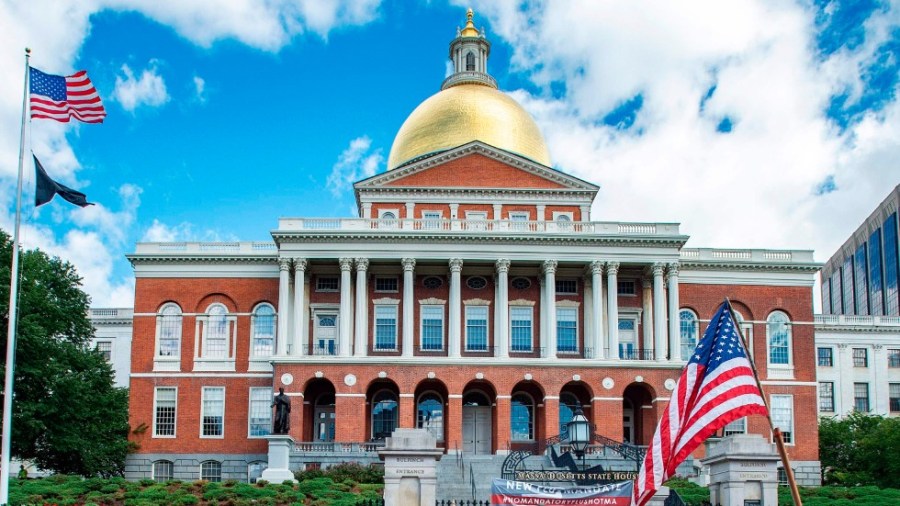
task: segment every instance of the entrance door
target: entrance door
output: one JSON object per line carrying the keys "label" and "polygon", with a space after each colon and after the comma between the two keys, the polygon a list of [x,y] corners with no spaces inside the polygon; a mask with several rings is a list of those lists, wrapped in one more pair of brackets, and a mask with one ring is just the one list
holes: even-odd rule
{"label": "entrance door", "polygon": [[335,347],[337,332],[337,314],[317,314],[315,334],[315,343],[312,355],[335,355]]}
{"label": "entrance door", "polygon": [[334,441],[335,431],[335,410],[334,406],[317,406],[314,412],[315,421],[314,422],[314,440],[320,442],[329,442]]}
{"label": "entrance door", "polygon": [[623,442],[633,443],[635,441],[634,436],[634,410],[630,401],[626,399],[623,403]]}
{"label": "entrance door", "polygon": [[470,454],[487,455],[491,454],[491,442],[492,436],[491,427],[492,423],[490,406],[463,406],[463,424],[462,428],[463,448],[463,452]]}

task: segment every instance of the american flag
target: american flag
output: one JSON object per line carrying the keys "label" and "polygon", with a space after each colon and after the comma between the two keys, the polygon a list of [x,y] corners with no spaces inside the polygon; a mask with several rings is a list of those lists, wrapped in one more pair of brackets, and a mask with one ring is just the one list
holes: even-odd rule
{"label": "american flag", "polygon": [[678,465],[707,438],[720,428],[737,419],[752,414],[767,415],[767,409],[728,305],[727,300],[721,306],[711,320],[703,336],[679,378],[668,405],[661,417],[634,489],[633,504],[642,506],[651,498],[659,487],[674,474]]}
{"label": "american flag", "polygon": [[73,117],[80,121],[88,123],[101,123],[106,114],[98,93],[84,70],[70,76],[62,76],[47,74],[36,69],[29,67],[31,117],[51,119],[61,122],[68,122]]}

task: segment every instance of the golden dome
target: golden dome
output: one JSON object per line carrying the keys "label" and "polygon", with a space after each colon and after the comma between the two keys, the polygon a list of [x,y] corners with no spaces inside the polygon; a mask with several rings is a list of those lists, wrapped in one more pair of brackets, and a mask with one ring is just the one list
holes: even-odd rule
{"label": "golden dome", "polygon": [[503,92],[483,84],[459,84],[445,89],[427,99],[412,112],[401,127],[392,146],[388,162],[388,170],[393,169],[415,158],[456,147],[477,140],[497,148],[514,153],[546,166],[551,166],[549,153],[541,133],[531,116],[514,100]]}

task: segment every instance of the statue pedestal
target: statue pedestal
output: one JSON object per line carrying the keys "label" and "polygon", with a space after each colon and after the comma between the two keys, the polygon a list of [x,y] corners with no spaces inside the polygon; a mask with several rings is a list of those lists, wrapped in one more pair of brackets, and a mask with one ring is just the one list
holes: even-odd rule
{"label": "statue pedestal", "polygon": [[735,435],[724,438],[717,443],[709,446],[708,456],[700,461],[709,468],[709,488],[711,496],[711,503],[726,506],[743,506],[753,504],[765,506],[777,506],[777,464],[780,459],[774,446],[760,435]]}
{"label": "statue pedestal", "polygon": [[384,495],[385,506],[433,506],[435,503],[437,479],[436,474],[436,464],[443,454],[443,450],[437,447],[435,438],[425,429],[407,429],[401,428],[394,431],[391,437],[386,438],[386,446],[378,452],[385,464]]}
{"label": "statue pedestal", "polygon": [[268,456],[268,468],[262,472],[261,478],[271,483],[281,483],[288,480],[294,480],[295,478],[289,467],[290,459],[290,454],[294,441],[292,437],[286,434],[278,434],[265,436],[269,443]]}

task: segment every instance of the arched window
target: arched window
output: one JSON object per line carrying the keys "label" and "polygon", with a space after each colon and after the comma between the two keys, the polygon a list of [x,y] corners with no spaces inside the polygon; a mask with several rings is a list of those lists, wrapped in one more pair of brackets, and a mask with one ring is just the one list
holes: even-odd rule
{"label": "arched window", "polygon": [[791,340],[790,320],[786,314],[780,311],[776,311],[771,313],[767,319],[768,352],[769,364],[780,365],[789,365],[791,362],[791,352],[790,348]]}
{"label": "arched window", "polygon": [[534,401],[528,394],[519,392],[513,395],[511,399],[511,418],[510,422],[511,430],[511,437],[512,441],[534,441],[534,424],[535,406]]}
{"label": "arched window", "polygon": [[396,395],[392,392],[388,390],[381,390],[374,395],[372,402],[372,413],[371,415],[372,439],[383,439],[390,436],[393,431],[397,428],[398,412],[398,403]]}
{"label": "arched window", "polygon": [[428,430],[438,441],[443,441],[443,404],[439,395],[433,392],[428,392],[420,396],[417,407],[417,427]]}
{"label": "arched window", "polygon": [[466,71],[475,71],[475,57],[473,53],[472,52],[468,52],[465,57],[466,61]]}
{"label": "arched window", "polygon": [[567,436],[567,425],[573,418],[575,412],[580,404],[580,403],[573,393],[565,392],[560,395],[559,404],[559,420],[560,438],[564,440]]}
{"label": "arched window", "polygon": [[157,315],[157,333],[158,345],[157,356],[178,359],[180,356],[180,343],[182,335],[182,313],[181,309],[177,304],[171,303],[166,303],[159,311]]}
{"label": "arched window", "polygon": [[272,355],[274,350],[275,328],[275,310],[270,304],[262,303],[257,306],[254,311],[252,317],[252,344],[251,355],[254,357],[267,357]]}
{"label": "arched window", "polygon": [[228,328],[227,309],[224,305],[216,303],[210,306],[207,310],[207,318],[204,343],[204,357],[209,358],[225,358],[227,354]]}
{"label": "arched window", "polygon": [[388,212],[383,212],[380,217],[381,219],[388,220],[394,220],[398,218],[394,212],[386,211]]}
{"label": "arched window", "polygon": [[683,309],[679,311],[680,329],[680,336],[681,356],[683,360],[688,360],[696,348],[699,330],[698,325],[698,319],[696,315],[693,311],[687,309]]}
{"label": "arched window", "polygon": [[212,482],[218,482],[222,481],[221,472],[221,463],[217,461],[206,461],[201,463],[200,470],[200,479]]}
{"label": "arched window", "polygon": [[165,482],[173,479],[174,474],[173,471],[173,464],[171,461],[163,460],[153,462],[152,469],[152,478],[157,482]]}

